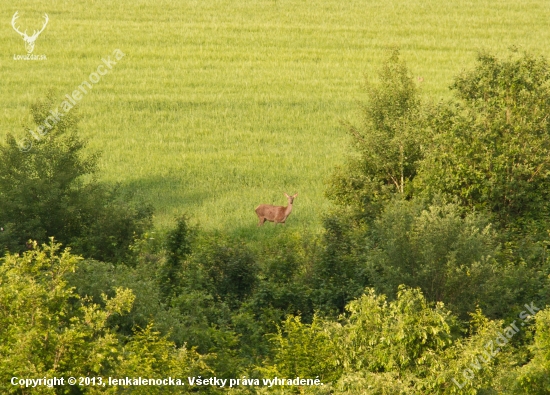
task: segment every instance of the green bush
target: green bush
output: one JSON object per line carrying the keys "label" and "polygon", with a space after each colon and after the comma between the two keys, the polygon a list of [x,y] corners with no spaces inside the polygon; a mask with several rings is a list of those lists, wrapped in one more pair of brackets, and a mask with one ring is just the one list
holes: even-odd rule
{"label": "green bush", "polygon": [[[550,192],[550,68],[545,58],[513,53],[507,59],[501,59],[486,53],[479,54],[475,68],[458,76],[452,86],[456,98],[453,102],[439,105],[429,118],[429,122],[432,138],[421,161],[415,183],[415,189],[428,196],[434,196],[443,192],[456,197],[465,208],[490,210],[501,226],[531,231],[535,229],[526,229],[534,220],[548,223]],[[543,224],[542,231],[548,228]]]}
{"label": "green bush", "polygon": [[[85,143],[78,135],[76,128],[77,118],[74,109],[58,122],[40,141],[36,141],[28,152],[22,151],[14,137],[9,134],[5,143],[0,145],[0,201],[0,226],[5,229],[0,234],[0,246],[3,255],[6,250],[15,253],[27,250],[27,242],[31,239],[43,243],[53,236],[61,243],[73,247],[74,252],[90,258],[114,262],[122,261],[127,256],[129,244],[151,226],[152,208],[144,203],[133,202],[117,188],[108,187],[96,182],[98,154],[85,154]],[[50,95],[46,100],[35,103],[30,110],[36,125],[42,125],[55,99]]]}
{"label": "green bush", "polygon": [[368,100],[360,109],[360,127],[350,123],[346,124],[352,139],[353,154],[349,156],[347,164],[336,169],[329,181],[326,195],[337,204],[353,207],[360,216],[370,218],[377,215],[384,203],[394,194],[399,194],[407,197],[412,195],[411,182],[418,172],[418,164],[422,156],[422,142],[424,138],[422,131],[422,109],[418,95],[418,91],[410,75],[406,65],[399,57],[399,51],[395,50],[383,66],[379,74],[379,84],[367,83]]}
{"label": "green bush", "polygon": [[[67,281],[67,275],[76,270],[82,262],[67,250],[60,252],[59,245],[52,243],[35,248],[22,256],[8,255],[0,261],[0,386],[2,394],[22,394],[29,390],[9,384],[13,375],[21,378],[82,377],[170,377],[185,378],[210,371],[204,359],[193,350],[182,347],[178,348],[148,325],[142,329],[135,328],[129,336],[122,336],[107,322],[117,316],[123,316],[131,309],[135,299],[134,293],[127,288],[117,287],[113,290],[113,296],[101,295],[102,306],[78,295]],[[145,387],[136,389],[131,387],[108,386],[87,388],[85,393],[100,394],[160,394],[189,392],[188,387]],[[78,387],[68,385],[51,388],[43,386],[36,388],[36,393],[47,394],[73,394],[82,393]]]}

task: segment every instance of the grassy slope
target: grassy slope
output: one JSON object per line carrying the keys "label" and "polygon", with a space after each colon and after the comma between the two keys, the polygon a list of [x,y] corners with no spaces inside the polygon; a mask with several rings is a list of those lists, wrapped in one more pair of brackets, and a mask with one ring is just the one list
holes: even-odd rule
{"label": "grassy slope", "polygon": [[[512,44],[548,57],[550,5],[547,1],[485,0],[458,2],[453,0],[367,1],[316,0],[202,1],[130,0],[45,1],[3,0],[1,10],[0,99],[2,132],[21,133],[31,101],[55,87],[59,100],[74,89],[117,47],[127,55],[81,100],[82,134],[89,138],[91,148],[103,150],[103,179],[121,184],[153,201],[157,209],[157,224],[168,225],[176,213],[188,212],[206,229],[229,231],[254,240],[282,231],[271,226],[258,231],[253,208],[260,203],[285,204],[283,192],[300,193],[286,229],[319,228],[319,215],[330,206],[323,196],[323,180],[343,158],[347,136],[338,121],[356,119],[356,101],[364,98],[360,88],[365,73],[372,75],[391,46],[399,45],[414,76],[423,76],[423,94],[438,97],[448,95],[447,87],[458,72],[473,63],[477,49],[490,49],[502,54]],[[19,10],[21,27],[30,31],[40,26],[42,13],[49,13],[50,23],[37,41],[34,54],[47,54],[47,62],[13,61],[13,54],[24,54],[23,42],[8,25],[14,12]]]}

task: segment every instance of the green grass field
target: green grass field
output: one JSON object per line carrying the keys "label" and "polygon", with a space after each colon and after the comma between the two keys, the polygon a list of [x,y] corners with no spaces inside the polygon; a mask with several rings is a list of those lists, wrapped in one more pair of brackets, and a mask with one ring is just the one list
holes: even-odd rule
{"label": "green grass field", "polygon": [[[511,45],[549,57],[550,27],[550,1],[480,0],[461,2],[451,0],[367,1],[305,0],[201,1],[134,0],[38,1],[2,0],[1,15],[0,95],[2,135],[9,132],[22,136],[30,104],[53,87],[61,104],[64,95],[72,92],[118,47],[126,56],[80,101],[81,132],[89,141],[90,149],[102,151],[102,179],[118,183],[150,200],[156,206],[156,223],[162,227],[173,223],[174,216],[186,212],[205,229],[223,231],[257,241],[283,231],[319,230],[319,216],[331,206],[324,197],[324,181],[335,165],[342,162],[347,148],[347,136],[340,120],[356,120],[357,102],[365,99],[361,86],[366,75],[372,79],[389,49],[398,45],[414,77],[423,77],[422,94],[429,98],[449,97],[448,87],[456,74],[473,64],[477,50],[486,49],[503,55]],[[257,229],[254,207],[260,203],[286,204],[283,192],[300,193],[286,227]],[[25,53],[23,39],[10,27],[11,17],[18,10],[21,29],[40,29],[44,12],[51,18],[47,27],[37,40],[34,54],[46,54],[47,61],[15,61],[12,55]]]}

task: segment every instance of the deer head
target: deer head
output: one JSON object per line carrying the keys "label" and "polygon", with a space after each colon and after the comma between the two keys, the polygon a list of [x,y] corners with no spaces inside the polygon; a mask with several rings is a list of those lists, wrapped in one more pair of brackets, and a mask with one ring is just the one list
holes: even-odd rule
{"label": "deer head", "polygon": [[287,198],[289,205],[292,205],[293,203],[294,198],[296,198],[298,194],[296,194],[292,196],[290,196],[286,193],[283,194],[287,197]]}
{"label": "deer head", "polygon": [[18,18],[18,11],[13,15],[12,22],[12,26],[15,31],[22,36],[25,43],[25,48],[29,54],[33,52],[34,48],[35,42],[39,35],[45,28],[49,20],[48,15],[44,13],[44,23],[42,27],[39,31],[34,30],[33,36],[28,36],[26,32],[21,32],[18,28],[15,23]]}

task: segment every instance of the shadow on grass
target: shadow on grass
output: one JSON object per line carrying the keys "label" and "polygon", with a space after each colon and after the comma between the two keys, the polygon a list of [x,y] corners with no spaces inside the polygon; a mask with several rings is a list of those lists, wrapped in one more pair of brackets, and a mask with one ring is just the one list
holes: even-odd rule
{"label": "shadow on grass", "polygon": [[[210,197],[210,191],[188,187],[186,181],[181,179],[181,177],[169,177],[153,177],[137,179],[123,182],[119,185],[123,192],[127,193],[137,199],[141,199],[153,205],[156,217],[163,217],[172,219],[189,211],[192,206],[200,205]],[[162,223],[158,225],[164,226]]]}

